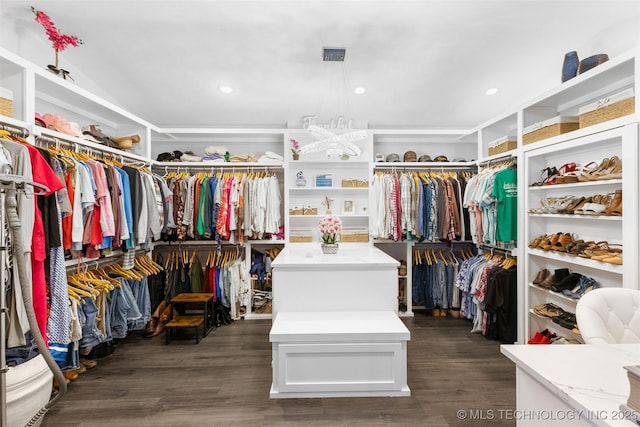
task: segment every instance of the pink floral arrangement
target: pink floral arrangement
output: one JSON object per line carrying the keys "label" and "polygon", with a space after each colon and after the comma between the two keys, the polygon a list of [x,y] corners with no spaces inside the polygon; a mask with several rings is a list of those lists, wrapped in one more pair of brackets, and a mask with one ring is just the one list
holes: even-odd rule
{"label": "pink floral arrangement", "polygon": [[57,51],[63,51],[67,46],[71,45],[76,47],[83,42],[75,36],[61,34],[49,16],[42,11],[37,10],[33,7],[30,8],[36,16],[35,20],[45,28],[45,31],[53,45],[53,48]]}
{"label": "pink floral arrangement", "polygon": [[336,217],[331,216],[327,216],[322,218],[319,222],[319,231],[322,242],[326,244],[335,244],[337,241],[337,237],[338,233],[342,230],[342,224],[340,219]]}
{"label": "pink floral arrangement", "polygon": [[55,54],[55,64],[46,66],[49,70],[65,79],[71,79],[69,71],[58,68],[59,60],[59,52],[65,50],[69,45],[76,47],[84,42],[74,36],[61,34],[49,16],[45,13],[35,9],[32,5],[31,10],[36,16],[35,20],[43,26],[47,35],[53,46]]}
{"label": "pink floral arrangement", "polygon": [[291,150],[293,155],[299,154],[300,145],[298,141],[294,139],[290,139],[291,145]]}

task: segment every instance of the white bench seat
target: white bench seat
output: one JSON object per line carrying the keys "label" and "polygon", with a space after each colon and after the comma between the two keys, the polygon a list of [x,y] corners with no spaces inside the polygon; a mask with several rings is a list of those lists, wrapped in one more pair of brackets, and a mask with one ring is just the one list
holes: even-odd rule
{"label": "white bench seat", "polygon": [[383,396],[410,396],[410,391],[407,384],[407,360],[406,345],[411,336],[409,331],[394,311],[361,311],[357,312],[279,312],[274,319],[270,335],[273,357],[273,381],[270,394],[272,398]]}

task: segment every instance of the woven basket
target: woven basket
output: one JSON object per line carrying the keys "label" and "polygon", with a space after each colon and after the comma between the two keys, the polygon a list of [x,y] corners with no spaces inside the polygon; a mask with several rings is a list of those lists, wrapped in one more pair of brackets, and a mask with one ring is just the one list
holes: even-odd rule
{"label": "woven basket", "polygon": [[523,143],[528,144],[563,134],[569,132],[579,129],[579,123],[556,123],[551,125],[543,127],[539,129],[529,133],[523,135]]}
{"label": "woven basket", "polygon": [[635,97],[631,97],[601,107],[585,113],[579,116],[579,127],[583,128],[607,121],[635,113]]}
{"label": "woven basket", "polygon": [[289,237],[289,241],[293,243],[312,242],[312,236],[310,235],[292,235]]}
{"label": "woven basket", "polygon": [[302,215],[317,215],[318,213],[318,209],[317,207],[313,207],[307,206],[309,207],[303,207],[302,210]]}
{"label": "woven basket", "polygon": [[303,208],[294,207],[289,209],[289,214],[292,215],[303,215]]}
{"label": "woven basket", "polygon": [[13,94],[10,90],[0,87],[0,115],[9,117],[13,117]]}
{"label": "woven basket", "polygon": [[515,149],[517,146],[517,141],[506,141],[500,144],[499,144],[494,147],[494,154],[498,154],[506,152]]}

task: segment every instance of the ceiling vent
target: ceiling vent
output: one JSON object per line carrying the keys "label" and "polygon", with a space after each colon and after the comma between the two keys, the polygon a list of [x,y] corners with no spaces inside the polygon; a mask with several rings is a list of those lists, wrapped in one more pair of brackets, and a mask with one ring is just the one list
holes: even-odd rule
{"label": "ceiling vent", "polygon": [[340,62],[344,61],[346,49],[342,48],[323,48],[323,61],[328,62]]}

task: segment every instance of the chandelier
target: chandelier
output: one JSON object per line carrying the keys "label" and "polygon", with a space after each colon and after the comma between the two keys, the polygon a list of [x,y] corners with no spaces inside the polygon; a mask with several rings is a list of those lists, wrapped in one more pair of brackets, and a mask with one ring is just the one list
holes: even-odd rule
{"label": "chandelier", "polygon": [[318,124],[314,118],[305,118],[305,127],[314,139],[314,142],[301,147],[300,154],[325,151],[327,157],[358,156],[363,152],[354,143],[367,138],[367,132],[363,130],[355,130],[351,128],[353,121],[348,118],[351,113],[351,106],[348,94],[346,70],[344,63],[346,50],[342,48],[323,48],[323,61],[328,75],[329,89],[322,92],[323,96],[318,111],[328,110],[333,114],[343,112],[347,117],[339,114],[324,125]]}

